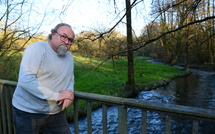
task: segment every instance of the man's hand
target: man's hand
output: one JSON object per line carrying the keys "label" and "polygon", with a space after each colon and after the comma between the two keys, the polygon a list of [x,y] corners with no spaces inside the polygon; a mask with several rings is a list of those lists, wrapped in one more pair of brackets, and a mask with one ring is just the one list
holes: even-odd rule
{"label": "man's hand", "polygon": [[71,99],[67,99],[63,101],[61,101],[57,104],[60,105],[63,103],[62,107],[62,111],[66,110],[64,109],[68,107],[72,104],[73,101],[69,100]]}
{"label": "man's hand", "polygon": [[62,101],[66,99],[69,99],[73,101],[74,97],[74,92],[71,90],[64,90],[60,92],[59,93],[58,101]]}
{"label": "man's hand", "polygon": [[72,104],[72,103],[74,99],[74,92],[70,90],[63,90],[65,91],[61,91],[59,94],[59,100],[58,98],[59,102],[58,105],[64,104],[62,106],[62,111],[66,110],[64,109],[68,107]]}

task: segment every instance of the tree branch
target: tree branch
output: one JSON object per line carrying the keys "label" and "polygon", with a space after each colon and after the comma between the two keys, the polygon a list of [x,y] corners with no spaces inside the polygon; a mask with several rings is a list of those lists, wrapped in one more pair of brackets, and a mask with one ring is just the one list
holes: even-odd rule
{"label": "tree branch", "polygon": [[[129,51],[136,51],[155,41],[166,35],[177,31],[186,27],[194,24],[203,22],[207,20],[214,19],[215,17],[215,16],[209,16],[211,17],[207,17],[203,19],[194,21],[182,26],[178,27],[177,29],[171,30],[162,34],[155,38],[147,41],[143,41],[145,42],[141,41],[140,41],[135,44],[144,44],[140,46],[129,50],[128,51],[126,47],[124,50],[125,51],[122,51],[114,55],[111,56],[113,56],[123,54],[128,52]],[[110,58],[109,56],[108,58]]]}

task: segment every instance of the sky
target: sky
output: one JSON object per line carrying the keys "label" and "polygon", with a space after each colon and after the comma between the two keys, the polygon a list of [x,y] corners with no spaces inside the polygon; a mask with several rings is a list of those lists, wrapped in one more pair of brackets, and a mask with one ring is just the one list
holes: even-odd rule
{"label": "sky", "polygon": [[[71,8],[67,11],[71,11],[71,16],[77,16],[76,19],[68,18],[67,19],[68,22],[74,23],[74,26],[77,26],[77,30],[81,29],[97,29],[102,30],[109,29],[114,26],[119,19],[124,15],[125,11],[125,0],[116,0],[116,8],[114,8],[114,5],[113,0],[107,1],[109,0],[99,0],[101,1],[93,0],[89,0],[87,3],[86,0],[80,0],[75,2],[78,2],[73,4],[78,6],[73,6],[76,8]],[[138,10],[134,8],[132,13],[133,17],[133,28],[140,30],[142,26],[143,27],[144,20],[144,16],[146,16],[141,13],[138,14],[137,15],[135,11]],[[126,23],[125,19],[123,20],[124,24],[122,22],[117,28],[117,29],[125,34],[125,28],[126,30],[125,23]],[[144,10],[137,9],[139,10],[139,11],[144,13]],[[142,7],[144,6],[140,4]]]}
{"label": "sky", "polygon": [[[43,22],[38,32],[45,34],[49,34],[51,29],[55,27],[58,23],[63,22],[70,24],[75,32],[75,33],[79,33],[83,31],[98,30],[102,32],[106,31],[114,26],[125,13],[125,0],[115,0],[116,4],[114,7],[114,0],[29,0],[25,7],[23,11],[25,13],[22,18],[20,24],[24,27],[32,27],[32,30],[36,31],[40,24]],[[141,2],[136,6],[132,10],[132,26],[135,31],[135,34],[139,35],[146,24],[149,20],[148,14],[150,10],[150,0],[145,0],[146,3]],[[126,33],[125,18],[121,24],[115,29],[125,35]],[[13,13],[19,14],[18,10]],[[13,0],[17,2],[21,0]],[[130,1],[133,2],[133,0]],[[138,0],[141,1],[143,0]]]}
{"label": "sky", "polygon": [[[83,31],[92,30],[106,31],[114,26],[118,20],[122,17],[125,12],[125,0],[115,0],[116,1],[116,5],[114,8],[114,0],[52,0],[49,4],[49,6],[46,6],[48,1],[40,0],[38,1],[41,1],[37,3],[41,4],[42,2],[42,5],[48,12],[53,10],[57,10],[58,11],[54,14],[50,14],[46,16],[49,19],[46,19],[47,23],[43,25],[40,31],[45,32],[45,33],[51,29],[57,24],[61,22],[64,22],[70,24],[73,28],[75,32],[75,33],[79,33]],[[142,3],[144,2],[139,3],[136,7],[132,9],[132,26],[135,31],[135,34],[140,35],[141,31],[145,25],[149,20],[149,18],[147,17],[150,10],[150,6],[149,0],[147,0],[147,3]],[[119,26],[115,29],[125,35],[126,34],[125,19],[124,19],[122,24],[121,22]],[[68,4],[70,5],[68,6],[63,14],[61,13],[62,9]],[[130,1],[133,2],[133,0]]]}

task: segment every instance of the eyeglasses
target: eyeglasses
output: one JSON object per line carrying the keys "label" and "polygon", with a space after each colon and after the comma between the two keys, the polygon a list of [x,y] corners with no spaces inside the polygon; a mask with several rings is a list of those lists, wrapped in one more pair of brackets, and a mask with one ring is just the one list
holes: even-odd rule
{"label": "eyeglasses", "polygon": [[60,37],[61,41],[65,42],[66,41],[70,42],[68,43],[73,43],[74,41],[74,39],[73,38],[69,38],[64,35],[59,34],[57,31],[56,32]]}

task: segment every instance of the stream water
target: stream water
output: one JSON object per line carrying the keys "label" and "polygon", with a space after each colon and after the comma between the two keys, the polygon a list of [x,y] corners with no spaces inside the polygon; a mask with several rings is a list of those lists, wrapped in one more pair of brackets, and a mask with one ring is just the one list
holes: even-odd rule
{"label": "stream water", "polygon": [[[196,70],[190,70],[193,72],[190,76],[182,78],[178,78],[173,81],[166,86],[162,87],[149,91],[143,91],[138,94],[134,99],[140,99],[150,101],[165,103],[169,103],[197,107],[211,109],[215,109],[215,72],[208,72]],[[147,134],[163,134],[165,130],[165,115],[160,114],[155,112],[147,112]],[[171,134],[192,134],[192,121],[188,119],[187,120],[183,118],[179,117],[172,117],[171,123],[172,125]],[[132,109],[128,108],[128,134],[141,134],[141,111],[136,109]],[[118,109],[116,106],[108,107],[108,134],[118,134]],[[93,134],[102,134],[102,109],[98,109],[92,112]],[[215,134],[215,122],[199,121],[199,134]],[[85,117],[79,120],[79,130],[80,134],[87,134],[87,118]],[[74,125],[71,121],[70,126],[72,133],[74,132]]]}

